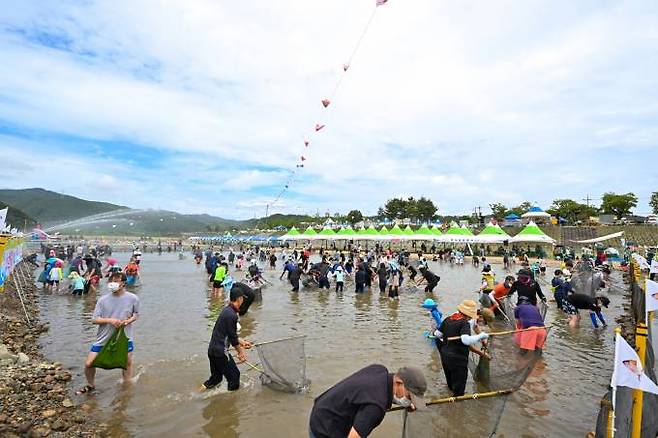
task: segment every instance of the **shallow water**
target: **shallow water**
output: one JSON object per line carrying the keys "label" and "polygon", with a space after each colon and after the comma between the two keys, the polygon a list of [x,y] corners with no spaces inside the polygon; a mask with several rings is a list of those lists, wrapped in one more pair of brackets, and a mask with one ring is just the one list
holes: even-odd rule
{"label": "shallow water", "polygon": [[[393,370],[404,365],[416,365],[425,369],[429,384],[428,395],[447,395],[437,352],[421,335],[429,325],[429,317],[419,306],[426,297],[423,292],[401,292],[400,303],[380,297],[378,291],[356,297],[349,282],[344,293],[309,291],[290,294],[288,282],[278,280],[279,270],[266,272],[266,278],[274,284],[263,290],[263,303],[254,303],[246,316],[241,318],[242,336],[254,341],[264,341],[302,334],[306,334],[307,376],[313,383],[306,394],[291,394],[274,391],[261,385],[257,373],[240,364],[244,389],[229,394],[224,387],[200,395],[195,389],[208,377],[207,346],[215,319],[224,301],[209,299],[204,267],[193,263],[191,256],[179,261],[177,254],[143,254],[142,285],[134,290],[141,302],[140,318],[135,324],[135,347],[136,383],[127,387],[120,383],[121,371],[98,370],[96,395],[76,397],[79,402],[87,401],[110,426],[114,436],[169,436],[202,435],[228,437],[284,437],[308,436],[308,415],[315,396],[351,373],[370,363],[381,363]],[[566,437],[583,436],[594,428],[600,398],[606,390],[611,373],[614,342],[612,327],[594,330],[585,313],[580,328],[574,331],[568,328],[566,318],[552,305],[547,314],[547,324],[554,324],[542,359],[521,390],[508,400],[497,436],[516,437]],[[50,324],[50,331],[41,338],[47,356],[73,369],[76,388],[84,384],[82,365],[95,334],[95,327],[89,322],[96,297],[72,297],[63,292],[41,295],[42,318]],[[451,313],[462,299],[476,299],[480,276],[477,268],[436,263],[430,268],[442,278],[434,294],[443,312]],[[402,414],[390,413],[372,437],[399,437],[402,430]],[[612,291],[611,306],[605,313],[609,324],[621,313],[621,291]],[[460,417],[467,418],[469,407],[465,401]],[[120,263],[127,262],[128,254],[115,254]],[[258,355],[253,351],[248,354],[251,362],[258,362]],[[493,266],[501,278],[502,266]],[[98,293],[106,293],[105,282]],[[234,272],[234,277],[240,279],[243,274]]]}

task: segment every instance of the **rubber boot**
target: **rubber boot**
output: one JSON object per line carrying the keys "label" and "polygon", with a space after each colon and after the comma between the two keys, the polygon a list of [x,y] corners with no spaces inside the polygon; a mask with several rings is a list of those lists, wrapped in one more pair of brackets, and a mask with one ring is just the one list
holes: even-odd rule
{"label": "rubber boot", "polygon": [[607,326],[607,324],[604,318],[602,311],[598,311],[597,313],[596,311],[596,315],[601,322],[603,326]]}
{"label": "rubber boot", "polygon": [[591,311],[590,310],[589,315],[591,320],[594,328],[598,328],[598,325],[596,313],[595,313]]}

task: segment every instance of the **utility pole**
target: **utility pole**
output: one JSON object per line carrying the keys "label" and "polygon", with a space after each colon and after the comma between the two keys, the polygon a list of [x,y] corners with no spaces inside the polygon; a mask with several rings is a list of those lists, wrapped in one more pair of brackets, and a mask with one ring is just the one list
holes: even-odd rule
{"label": "utility pole", "polygon": [[589,208],[590,204],[590,201],[594,200],[588,196],[590,195],[588,193],[586,197],[586,198],[581,200],[585,200],[586,202],[587,207]]}

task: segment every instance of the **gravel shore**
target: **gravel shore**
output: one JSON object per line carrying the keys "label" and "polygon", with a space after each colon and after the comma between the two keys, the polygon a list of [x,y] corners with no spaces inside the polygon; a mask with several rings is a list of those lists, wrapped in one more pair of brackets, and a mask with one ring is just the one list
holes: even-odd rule
{"label": "gravel shore", "polygon": [[86,404],[76,405],[72,400],[69,385],[72,375],[57,362],[52,363],[42,356],[38,342],[40,334],[48,330],[47,326],[39,323],[38,291],[32,276],[33,267],[24,262],[21,266],[21,272],[25,274],[20,280],[25,308],[32,323],[28,323],[16,288],[13,282],[7,283],[4,292],[0,294],[0,437],[106,437],[105,426],[90,416],[90,406]]}

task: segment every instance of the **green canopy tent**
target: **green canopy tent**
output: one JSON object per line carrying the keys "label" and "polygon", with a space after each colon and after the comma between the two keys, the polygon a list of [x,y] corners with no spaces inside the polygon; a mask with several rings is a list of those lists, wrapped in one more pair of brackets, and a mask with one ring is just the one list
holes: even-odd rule
{"label": "green canopy tent", "polygon": [[512,238],[498,225],[490,222],[476,237],[478,243],[493,244],[497,243],[499,244]]}
{"label": "green canopy tent", "polygon": [[323,236],[324,239],[331,240],[338,234],[332,229],[328,226],[325,226],[318,234],[318,236]]}
{"label": "green canopy tent", "polygon": [[354,239],[357,235],[357,234],[353,229],[352,227],[348,225],[347,227],[344,227],[339,230],[336,234],[336,238],[340,240],[350,240]]}
{"label": "green canopy tent", "polygon": [[432,233],[436,235],[436,236],[440,236],[444,233],[442,233],[440,228],[436,225],[434,225],[431,229]]}
{"label": "green canopy tent", "polygon": [[280,237],[280,240],[299,240],[299,237],[301,234],[298,229],[297,229],[293,226],[287,233]]}
{"label": "green canopy tent", "polygon": [[414,240],[425,240],[429,241],[437,239],[436,238],[436,236],[429,227],[425,224],[423,224],[420,228],[415,231],[413,236]]}
{"label": "green canopy tent", "polygon": [[555,240],[549,236],[544,233],[533,221],[530,221],[518,234],[510,239],[510,243],[538,243],[555,244]]}
{"label": "green canopy tent", "polygon": [[313,227],[309,226],[300,236],[299,239],[307,240],[311,241],[312,240],[317,240],[318,236],[318,234]]}

